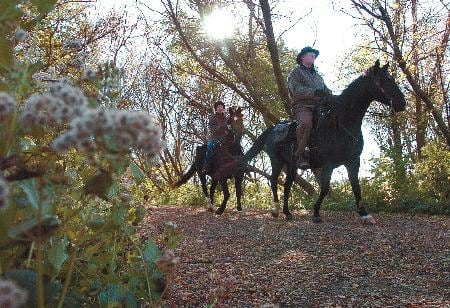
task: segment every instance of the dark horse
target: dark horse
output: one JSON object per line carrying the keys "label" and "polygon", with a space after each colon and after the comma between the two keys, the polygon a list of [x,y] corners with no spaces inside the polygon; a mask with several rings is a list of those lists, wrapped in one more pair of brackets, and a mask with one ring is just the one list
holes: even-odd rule
{"label": "dark horse", "polygon": [[[243,151],[240,143],[242,138],[244,126],[243,125],[243,117],[242,110],[239,106],[238,108],[229,108],[229,116],[227,121],[230,127],[227,131],[226,138],[217,145],[213,150],[210,162],[206,173],[203,172],[205,161],[206,145],[201,145],[196,148],[195,158],[194,162],[186,173],[182,175],[178,181],[172,186],[178,187],[185,183],[197,172],[203,192],[206,198],[208,209],[212,211],[214,199],[214,194],[218,183],[220,183],[224,198],[220,206],[216,211],[216,214],[221,215],[224,211],[230,195],[226,179],[234,177],[235,181],[235,187],[237,203],[237,210],[242,211],[241,197],[242,195],[242,184],[244,176],[244,171],[238,170],[228,176],[220,176],[216,175],[217,171],[221,167],[233,161],[238,156],[243,156]],[[206,174],[212,177],[209,194],[207,187]]]}
{"label": "dark horse", "polygon": [[[320,194],[314,206],[313,222],[321,222],[319,211],[322,201],[329,191],[332,172],[337,167],[343,164],[346,168],[356,202],[357,212],[365,222],[374,223],[373,217],[367,214],[362,202],[360,186],[358,176],[360,164],[360,157],[363,147],[363,139],[361,128],[363,118],[371,102],[378,101],[390,107],[395,111],[403,111],[406,107],[406,102],[404,96],[388,71],[388,63],[381,68],[378,60],[371,68],[355,80],[338,96],[331,96],[326,98],[315,107],[313,129],[311,135],[309,160],[311,168],[318,178],[320,186]],[[282,169],[286,166],[286,177],[284,185],[284,198],[283,211],[287,219],[293,219],[288,207],[289,194],[297,171],[293,152],[296,147],[295,133],[297,122],[282,123],[286,129],[280,128],[280,124],[266,129],[257,139],[254,144],[239,163],[226,166],[227,170],[241,169],[264,148],[271,160],[272,174],[270,179],[274,202],[273,216],[277,217],[279,210],[279,201],[277,191],[277,181]],[[286,133],[280,139],[280,131]]]}

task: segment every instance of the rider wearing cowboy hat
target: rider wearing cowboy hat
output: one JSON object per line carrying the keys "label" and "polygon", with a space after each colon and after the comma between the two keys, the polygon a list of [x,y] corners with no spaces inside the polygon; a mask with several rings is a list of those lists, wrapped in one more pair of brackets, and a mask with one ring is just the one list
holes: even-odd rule
{"label": "rider wearing cowboy hat", "polygon": [[308,161],[305,155],[305,149],[308,143],[310,134],[312,128],[313,112],[314,105],[323,97],[331,95],[331,91],[326,86],[323,79],[316,70],[314,66],[314,62],[320,51],[308,46],[303,48],[297,56],[296,61],[298,65],[290,73],[288,79],[288,87],[291,100],[292,112],[298,124],[296,133],[297,137],[297,148],[295,153],[298,168],[305,169],[309,167]]}

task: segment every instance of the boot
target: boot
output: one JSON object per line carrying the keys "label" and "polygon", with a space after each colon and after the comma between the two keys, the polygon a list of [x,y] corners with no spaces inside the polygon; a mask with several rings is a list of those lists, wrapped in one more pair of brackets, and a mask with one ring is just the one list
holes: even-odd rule
{"label": "boot", "polygon": [[202,169],[202,173],[204,174],[208,174],[210,172],[211,166],[210,168],[210,163],[208,162],[209,163],[204,163]]}
{"label": "boot", "polygon": [[308,169],[310,167],[309,164],[308,160],[302,155],[298,155],[300,156],[297,156],[297,160],[296,162],[297,168],[304,170]]}

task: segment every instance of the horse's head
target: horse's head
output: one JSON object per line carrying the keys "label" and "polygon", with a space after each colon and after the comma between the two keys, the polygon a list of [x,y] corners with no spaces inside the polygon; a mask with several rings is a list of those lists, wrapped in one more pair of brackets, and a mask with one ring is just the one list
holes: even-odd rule
{"label": "horse's head", "polygon": [[388,63],[381,67],[378,59],[374,65],[366,71],[365,76],[369,78],[372,82],[373,86],[372,91],[373,95],[373,99],[379,102],[392,108],[396,112],[405,110],[407,104],[405,98],[403,94],[396,83],[393,77],[389,74],[388,69],[389,65]]}
{"label": "horse's head", "polygon": [[244,127],[243,122],[243,117],[244,117],[242,108],[240,107],[231,107],[228,109],[229,115],[228,121],[231,126],[231,127],[235,134],[240,135],[242,135]]}

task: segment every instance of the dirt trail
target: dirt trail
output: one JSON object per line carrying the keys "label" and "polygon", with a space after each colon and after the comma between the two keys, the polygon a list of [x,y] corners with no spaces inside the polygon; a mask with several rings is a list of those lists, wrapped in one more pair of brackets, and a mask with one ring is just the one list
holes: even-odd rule
{"label": "dirt trail", "polygon": [[271,218],[267,211],[251,210],[242,215],[230,209],[222,216],[216,216],[200,208],[176,207],[151,207],[142,226],[141,236],[160,237],[165,221],[173,221],[178,225],[183,235],[183,239],[176,251],[181,260],[174,276],[171,288],[163,304],[169,306],[205,306],[214,302],[219,307],[287,307],[360,306],[377,307],[398,306],[450,307],[450,218],[443,216],[412,216],[404,214],[374,214],[377,224],[372,226],[362,224],[354,213],[323,212],[323,224],[313,224],[308,212],[294,212],[294,221]]}

